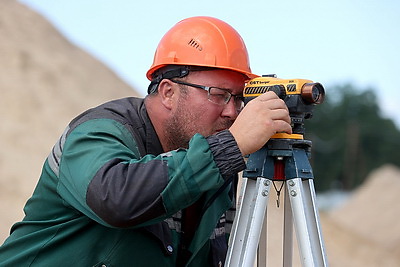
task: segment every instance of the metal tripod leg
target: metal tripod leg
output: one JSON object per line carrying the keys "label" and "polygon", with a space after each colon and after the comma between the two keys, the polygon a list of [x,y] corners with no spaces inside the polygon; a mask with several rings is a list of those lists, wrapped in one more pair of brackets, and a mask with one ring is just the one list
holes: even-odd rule
{"label": "metal tripod leg", "polygon": [[289,196],[289,200],[292,212],[294,225],[298,244],[301,258],[302,266],[306,267],[321,266],[327,266],[327,262],[325,254],[325,249],[324,247],[318,213],[315,200],[316,199],[313,181],[312,179],[307,179],[295,178],[287,181],[287,191]]}
{"label": "metal tripod leg", "polygon": [[283,267],[291,267],[292,265],[293,253],[293,216],[291,207],[289,204],[289,190],[285,190],[284,199],[284,222],[283,243]]}
{"label": "metal tripod leg", "polygon": [[[278,150],[275,156],[268,156],[276,152],[268,154],[266,150],[261,150],[253,158],[249,158],[248,170],[247,175],[258,174],[258,179],[244,177],[239,199],[238,210],[234,222],[226,259],[225,266],[234,267],[253,267],[260,239],[261,232],[267,210],[268,198],[270,194],[271,179],[261,177],[274,177],[266,171],[273,169],[271,166],[272,158],[276,157],[285,158],[285,180],[286,184],[285,207],[283,266],[288,267],[292,265],[293,229],[294,225],[303,267],[327,266],[327,263],[316,204],[312,170],[304,149],[289,149],[284,151]],[[266,240],[262,245],[263,250],[258,253],[266,253]],[[262,264],[266,264],[264,259]]]}
{"label": "metal tripod leg", "polygon": [[[317,208],[315,202],[315,193],[312,179],[308,179],[295,178],[287,181],[286,184],[284,210],[284,231],[283,254],[283,266],[288,267],[292,266],[293,233],[293,224],[295,229],[302,265],[304,267],[327,266],[327,264]],[[258,244],[263,248],[259,253],[266,254],[266,238],[260,242],[261,233],[265,219],[270,191],[272,181],[268,179],[260,177],[256,180],[248,178],[243,178],[242,187],[239,196],[238,211],[234,222],[225,266],[234,267],[253,267],[257,252]],[[266,266],[265,260],[259,261],[259,266]]]}
{"label": "metal tripod leg", "polygon": [[[285,202],[283,206],[284,210],[283,217],[284,221],[283,234],[283,267],[292,267],[293,247],[293,219],[291,207],[289,201],[288,190],[283,190]],[[268,206],[267,204],[266,211],[264,218],[264,221],[259,243],[259,247],[257,255],[257,266],[267,266],[267,253],[268,231],[267,227],[268,221],[267,219],[268,215]]]}
{"label": "metal tripod leg", "polygon": [[239,200],[237,213],[234,222],[227,256],[225,266],[238,267],[253,266],[256,255],[265,215],[271,183],[268,179],[259,177],[255,180],[250,178],[243,178],[242,183],[241,192],[239,195]]}

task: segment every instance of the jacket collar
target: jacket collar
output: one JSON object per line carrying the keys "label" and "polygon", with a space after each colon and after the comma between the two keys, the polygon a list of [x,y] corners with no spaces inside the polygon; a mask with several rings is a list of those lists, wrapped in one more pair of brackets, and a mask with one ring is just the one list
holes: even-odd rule
{"label": "jacket collar", "polygon": [[141,105],[140,106],[139,111],[139,115],[141,122],[143,126],[141,133],[142,140],[144,140],[145,146],[146,154],[158,155],[163,153],[164,152],[159,139],[148,115],[144,100],[143,100]]}

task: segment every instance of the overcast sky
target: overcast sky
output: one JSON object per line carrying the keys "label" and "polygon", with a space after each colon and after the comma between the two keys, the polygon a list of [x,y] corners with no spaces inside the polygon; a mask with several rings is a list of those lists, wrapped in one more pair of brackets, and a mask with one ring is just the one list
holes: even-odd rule
{"label": "overcast sky", "polygon": [[202,15],[217,17],[229,23],[240,33],[247,45],[253,72],[261,75],[275,73],[281,78],[302,78],[320,82],[327,88],[327,97],[336,93],[328,88],[350,82],[359,89],[373,88],[377,90],[380,106],[385,115],[395,120],[400,127],[399,107],[400,95],[400,82],[396,81],[400,73],[400,0],[337,0],[333,1],[313,0],[242,0],[162,1],[100,0],[20,0],[46,17],[70,40],[105,63],[144,96],[149,82],[144,75],[151,64],[157,44],[167,30],[180,20],[188,17]]}

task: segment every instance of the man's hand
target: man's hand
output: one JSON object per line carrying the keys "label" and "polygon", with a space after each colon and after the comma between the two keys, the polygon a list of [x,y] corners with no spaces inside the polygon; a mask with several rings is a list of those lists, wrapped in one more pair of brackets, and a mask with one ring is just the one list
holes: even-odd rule
{"label": "man's hand", "polygon": [[251,154],[262,148],[272,135],[281,132],[292,134],[291,122],[288,109],[284,101],[278,98],[278,96],[273,92],[266,92],[247,103],[233,124],[229,129],[236,141],[243,155]]}

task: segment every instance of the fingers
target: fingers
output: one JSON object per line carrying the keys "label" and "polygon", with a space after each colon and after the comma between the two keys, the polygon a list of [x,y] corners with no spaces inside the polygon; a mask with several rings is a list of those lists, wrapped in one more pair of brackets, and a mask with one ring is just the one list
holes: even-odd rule
{"label": "fingers", "polygon": [[268,108],[272,109],[276,109],[280,108],[288,110],[287,109],[287,107],[284,101],[277,96],[274,92],[267,92],[255,98],[248,103],[249,104],[254,104],[254,106],[257,102],[261,102],[265,104],[268,104]]}
{"label": "fingers", "polygon": [[[255,98],[254,100],[261,101],[267,101],[273,99],[280,99],[277,94],[271,91],[269,91],[267,92],[262,94]],[[282,102],[284,102],[283,99]]]}
{"label": "fingers", "polygon": [[280,130],[275,132],[274,134],[279,133],[283,133],[292,134],[292,128],[290,122],[291,121],[287,122],[286,120],[276,120],[273,122],[277,125],[273,128],[280,129],[282,130]]}
{"label": "fingers", "polygon": [[292,134],[291,121],[287,107],[284,101],[280,99],[274,92],[268,92],[257,97],[249,102],[240,113],[233,125],[231,126],[230,130],[233,136],[234,136],[243,155],[252,153],[258,150],[269,140],[271,136],[277,133],[284,132],[290,134]]}
{"label": "fingers", "polygon": [[[258,114],[253,114],[253,116],[259,115],[264,116],[260,119],[265,119],[266,122],[270,121],[272,122],[276,120],[282,120],[290,126],[291,121],[289,112],[287,107],[284,101],[277,96],[274,92],[268,92],[261,95],[249,102],[247,108],[253,110],[250,112],[255,112]],[[287,129],[287,125],[283,124],[283,128]],[[290,129],[291,132],[291,126]]]}
{"label": "fingers", "polygon": [[289,115],[289,111],[287,109],[285,105],[285,107],[281,107],[277,106],[276,108],[272,107],[270,107],[269,113],[271,121],[272,120],[279,120],[281,119],[290,124],[291,120]]}

